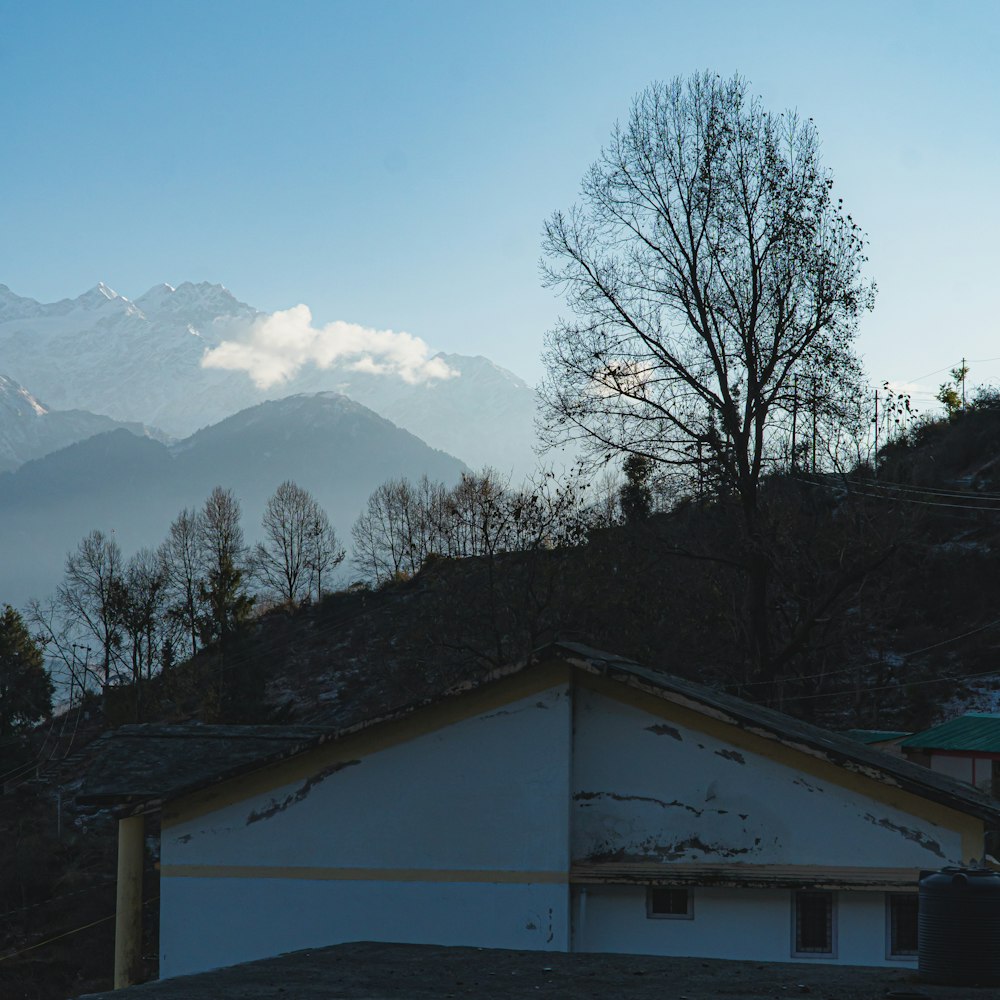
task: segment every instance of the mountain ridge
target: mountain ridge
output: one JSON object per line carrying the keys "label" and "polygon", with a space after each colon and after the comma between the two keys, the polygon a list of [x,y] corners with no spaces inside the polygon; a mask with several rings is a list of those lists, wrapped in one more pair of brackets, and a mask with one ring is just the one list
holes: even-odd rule
{"label": "mountain ridge", "polygon": [[83,410],[52,410],[26,388],[8,376],[0,374],[0,472],[11,471],[29,461],[36,459],[94,435],[120,428],[141,437],[150,437],[162,440],[167,437],[157,430],[135,422],[121,422],[108,417]]}
{"label": "mountain ridge", "polygon": [[132,302],[102,282],[75,298],[46,304],[18,295],[0,284],[0,353],[7,373],[57,410],[82,409],[120,421],[136,421],[155,426],[176,437],[184,437],[259,402],[302,393],[339,390],[437,447],[456,455],[471,465],[491,465],[519,479],[534,468],[534,392],[521,378],[485,358],[440,353],[459,377],[414,384],[393,376],[343,368],[304,367],[285,382],[260,390],[245,372],[203,367],[204,354],[231,337],[249,333],[254,323],[269,316],[235,297],[225,286],[208,282],[155,285]]}
{"label": "mountain ridge", "polygon": [[185,506],[199,508],[216,484],[232,490],[243,506],[243,526],[249,541],[257,541],[263,505],[281,482],[290,479],[311,492],[327,511],[342,540],[347,541],[352,524],[370,493],[390,477],[418,478],[423,475],[452,484],[467,467],[458,459],[438,450],[355,401],[331,392],[263,402],[171,445],[118,428],[75,443],[0,474],[0,520],[4,558],[0,563],[0,604],[23,605],[29,598],[45,598],[56,590],[67,553],[91,530],[100,529],[117,539],[126,557],[144,545],[154,547],[164,539],[170,523]]}

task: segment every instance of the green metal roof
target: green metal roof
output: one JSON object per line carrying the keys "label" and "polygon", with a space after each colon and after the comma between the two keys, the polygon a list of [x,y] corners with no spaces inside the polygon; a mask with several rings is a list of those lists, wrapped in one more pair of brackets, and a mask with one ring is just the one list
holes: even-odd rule
{"label": "green metal roof", "polygon": [[900,739],[911,735],[910,731],[890,731],[855,729],[844,731],[844,735],[853,740],[870,745]]}
{"label": "green metal roof", "polygon": [[1000,754],[1000,714],[990,713],[968,713],[962,716],[914,735],[902,741],[900,745],[905,748],[991,752]]}

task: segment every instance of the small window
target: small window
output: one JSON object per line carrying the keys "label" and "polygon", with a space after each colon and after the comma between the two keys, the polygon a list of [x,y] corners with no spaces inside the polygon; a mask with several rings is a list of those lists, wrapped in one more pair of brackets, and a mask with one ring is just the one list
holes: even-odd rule
{"label": "small window", "polygon": [[688,919],[693,919],[693,901],[691,892],[685,888],[651,887],[647,890],[647,918]]}
{"label": "small window", "polygon": [[916,893],[892,893],[886,895],[887,905],[887,935],[888,941],[887,958],[901,958],[917,956],[918,950],[918,908],[919,898]]}
{"label": "small window", "polygon": [[794,894],[794,955],[807,957],[818,956],[835,956],[835,916],[834,893],[826,891],[799,891]]}

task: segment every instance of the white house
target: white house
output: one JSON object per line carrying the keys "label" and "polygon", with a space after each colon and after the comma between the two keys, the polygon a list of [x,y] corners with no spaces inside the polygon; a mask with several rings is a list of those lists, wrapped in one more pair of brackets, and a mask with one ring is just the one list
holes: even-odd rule
{"label": "white house", "polygon": [[361,939],[545,950],[625,952],[760,960],[913,966],[916,952],[916,884],[920,871],[982,858],[985,832],[1000,825],[1000,806],[974,788],[783,715],[588,648],[563,643],[434,700],[340,732],[254,727],[125,727],[113,736],[81,800],[121,810],[117,984],[127,984],[136,954],[144,812],[161,809],[160,975],[174,976],[308,947]]}

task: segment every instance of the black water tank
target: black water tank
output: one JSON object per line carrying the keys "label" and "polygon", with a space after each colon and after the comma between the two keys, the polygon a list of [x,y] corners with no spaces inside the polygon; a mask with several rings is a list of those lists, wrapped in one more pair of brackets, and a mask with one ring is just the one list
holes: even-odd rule
{"label": "black water tank", "polygon": [[946,985],[1000,985],[1000,874],[984,869],[945,868],[939,872],[924,875],[919,882],[918,966],[920,978],[923,982]]}

